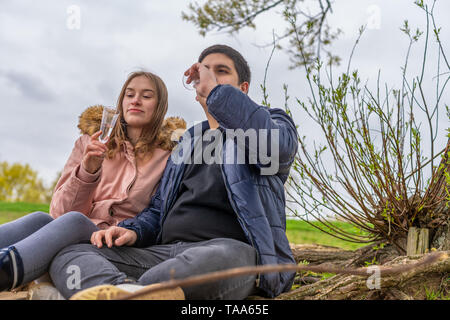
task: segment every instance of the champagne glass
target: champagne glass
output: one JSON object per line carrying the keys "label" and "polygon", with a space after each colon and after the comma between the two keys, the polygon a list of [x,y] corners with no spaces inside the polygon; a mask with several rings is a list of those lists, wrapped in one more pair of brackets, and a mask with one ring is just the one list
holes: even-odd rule
{"label": "champagne glass", "polygon": [[101,143],[105,144],[108,140],[113,129],[115,125],[119,114],[118,110],[111,107],[104,107],[103,110],[102,119],[100,129],[102,133],[99,138],[98,138]]}
{"label": "champagne glass", "polygon": [[184,87],[189,90],[193,90],[197,87],[196,86],[200,81],[201,80],[197,79],[192,80],[190,84],[187,83],[188,76],[187,76],[183,74],[182,81]]}

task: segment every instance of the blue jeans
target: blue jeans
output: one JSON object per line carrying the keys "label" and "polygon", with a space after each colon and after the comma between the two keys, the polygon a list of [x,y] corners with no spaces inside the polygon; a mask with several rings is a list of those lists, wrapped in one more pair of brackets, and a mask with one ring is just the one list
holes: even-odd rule
{"label": "blue jeans", "polygon": [[[231,268],[256,265],[256,250],[251,246],[243,242],[231,239],[219,238],[211,240],[198,242],[178,242],[173,244],[157,245],[146,248],[122,247],[98,248],[90,244],[82,244],[72,245],[59,252],[52,262],[50,268],[50,275],[55,285],[64,297],[68,298],[78,291],[94,286],[104,284],[121,284],[127,279],[137,279],[137,284],[146,285],[174,279],[178,279]],[[182,288],[187,299],[243,299],[252,294],[255,287],[256,274],[231,278],[214,282]],[[73,281],[78,276],[77,282]]]}
{"label": "blue jeans", "polygon": [[24,274],[22,283],[24,284],[41,276],[47,272],[51,261],[58,252],[65,247],[72,244],[89,241],[92,233],[98,230],[97,226],[81,213],[77,212],[68,212],[54,220],[49,214],[42,212],[34,212],[16,220],[0,225],[0,249],[12,245],[17,249],[23,264]]}

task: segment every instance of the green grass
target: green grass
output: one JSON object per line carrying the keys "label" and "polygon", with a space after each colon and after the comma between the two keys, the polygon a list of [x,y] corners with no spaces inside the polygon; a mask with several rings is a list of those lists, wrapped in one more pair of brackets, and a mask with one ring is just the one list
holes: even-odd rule
{"label": "green grass", "polygon": [[[286,223],[287,229],[287,235],[289,242],[293,243],[302,244],[318,244],[338,247],[349,250],[354,250],[360,247],[367,245],[366,243],[355,243],[341,240],[321,231],[304,221],[291,219],[288,219]],[[359,231],[354,227],[348,223],[344,222],[334,222],[333,224],[346,231],[356,233]]]}
{"label": "green grass", "polygon": [[0,201],[0,224],[2,224],[14,220],[23,216],[23,215],[37,211],[49,212],[49,205],[47,204],[18,203],[13,203]]}
{"label": "green grass", "polygon": [[[339,247],[350,250],[354,250],[366,244],[360,244],[344,241],[333,237],[315,228],[304,221],[299,220],[287,219],[287,237],[291,243],[304,244],[319,244]],[[2,224],[14,220],[32,212],[38,211],[49,212],[49,204],[14,203],[4,202],[0,201],[0,224]],[[336,225],[345,230],[355,232],[355,229],[350,224],[343,222],[335,222]]]}

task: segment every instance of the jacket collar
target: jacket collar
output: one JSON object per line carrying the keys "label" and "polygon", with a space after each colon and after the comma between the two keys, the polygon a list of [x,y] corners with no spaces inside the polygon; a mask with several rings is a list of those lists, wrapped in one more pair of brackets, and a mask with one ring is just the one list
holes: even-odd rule
{"label": "jacket collar", "polygon": [[[186,123],[181,117],[167,117],[164,121],[157,138],[157,145],[162,149],[171,151],[175,147],[177,139],[186,129]],[[99,130],[102,117],[103,105],[93,105],[95,106],[88,107],[79,117],[78,127],[81,134],[88,134],[90,136]],[[127,146],[126,150],[130,150],[129,146]]]}

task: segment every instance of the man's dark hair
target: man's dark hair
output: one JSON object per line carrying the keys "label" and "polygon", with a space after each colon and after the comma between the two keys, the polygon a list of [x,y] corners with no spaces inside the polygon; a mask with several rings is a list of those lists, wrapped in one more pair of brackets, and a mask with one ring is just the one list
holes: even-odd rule
{"label": "man's dark hair", "polygon": [[250,69],[248,63],[240,53],[234,49],[228,46],[224,45],[217,44],[207,48],[201,53],[199,57],[198,62],[202,62],[205,57],[211,54],[216,53],[220,53],[225,55],[230,58],[233,62],[239,77],[239,84],[246,82],[250,83],[251,75]]}

